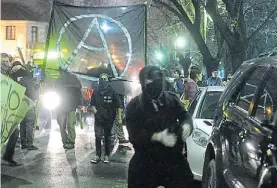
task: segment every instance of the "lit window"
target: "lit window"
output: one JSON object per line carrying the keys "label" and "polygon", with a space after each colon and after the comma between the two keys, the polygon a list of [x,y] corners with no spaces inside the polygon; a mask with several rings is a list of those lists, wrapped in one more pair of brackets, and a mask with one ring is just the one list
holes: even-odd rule
{"label": "lit window", "polygon": [[31,31],[31,38],[32,42],[37,42],[38,40],[38,27],[36,26],[32,26]]}
{"label": "lit window", "polygon": [[6,26],[6,40],[15,40],[15,30],[16,30],[15,26]]}

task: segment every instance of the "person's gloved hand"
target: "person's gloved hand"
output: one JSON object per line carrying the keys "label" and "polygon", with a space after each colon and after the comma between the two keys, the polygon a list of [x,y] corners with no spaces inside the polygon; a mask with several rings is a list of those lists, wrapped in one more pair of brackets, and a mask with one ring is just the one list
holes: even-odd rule
{"label": "person's gloved hand", "polygon": [[182,140],[185,141],[187,137],[188,138],[190,136],[193,130],[193,128],[192,124],[188,123],[184,123],[186,124],[182,125],[182,131],[183,129],[182,134]]}
{"label": "person's gloved hand", "polygon": [[87,109],[88,111],[94,113],[92,114],[96,114],[97,111],[95,107],[93,105],[92,107],[88,107]]}
{"label": "person's gloved hand", "polygon": [[152,140],[154,140],[160,142],[167,147],[172,147],[176,144],[177,138],[177,137],[174,133],[170,133],[169,134],[168,129],[165,129],[164,131],[157,133],[154,134],[152,138]]}

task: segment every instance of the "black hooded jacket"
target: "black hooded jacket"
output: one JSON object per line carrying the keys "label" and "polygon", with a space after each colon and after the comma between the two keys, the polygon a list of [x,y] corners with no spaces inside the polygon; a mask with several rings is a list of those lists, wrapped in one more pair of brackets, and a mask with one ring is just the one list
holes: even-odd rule
{"label": "black hooded jacket", "polygon": [[39,85],[36,80],[37,79],[33,78],[31,73],[27,70],[23,68],[21,68],[16,71],[11,73],[10,76],[12,79],[21,85],[26,88],[25,95],[29,98],[35,101],[36,100],[38,100],[39,94]]}
{"label": "black hooded jacket", "polygon": [[108,84],[107,86],[103,87],[98,87],[93,93],[91,99],[90,106],[95,106],[97,111],[96,115],[94,116],[103,120],[110,121],[114,121],[114,120],[116,116],[116,109],[118,108],[122,108],[121,101],[118,95],[110,85]]}
{"label": "black hooded jacket", "polygon": [[[126,121],[127,127],[129,134],[129,141],[133,144],[136,154],[149,158],[160,161],[173,161],[181,156],[182,156],[183,147],[182,134],[182,125],[186,122],[191,123],[191,118],[187,111],[183,107],[179,100],[174,93],[164,91],[157,104],[158,110],[153,103],[151,98],[147,97],[147,95],[143,94],[140,95],[135,98],[128,104],[126,112]],[[164,146],[161,142],[153,142],[151,139],[153,134],[165,130],[167,127],[170,133],[171,132],[176,134],[178,138],[176,145],[172,148]]]}

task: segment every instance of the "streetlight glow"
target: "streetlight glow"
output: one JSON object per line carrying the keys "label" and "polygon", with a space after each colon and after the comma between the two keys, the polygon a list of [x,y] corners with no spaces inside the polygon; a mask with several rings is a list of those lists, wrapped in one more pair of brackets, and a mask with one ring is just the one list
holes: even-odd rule
{"label": "streetlight glow", "polygon": [[107,23],[103,23],[101,26],[101,28],[105,33],[111,29],[112,28],[108,26]]}
{"label": "streetlight glow", "polygon": [[155,55],[158,60],[161,61],[163,60],[164,56],[160,51],[157,51]]}
{"label": "streetlight glow", "polygon": [[176,46],[176,47],[180,48],[184,48],[186,43],[186,42],[185,38],[181,37],[178,37],[175,44]]}

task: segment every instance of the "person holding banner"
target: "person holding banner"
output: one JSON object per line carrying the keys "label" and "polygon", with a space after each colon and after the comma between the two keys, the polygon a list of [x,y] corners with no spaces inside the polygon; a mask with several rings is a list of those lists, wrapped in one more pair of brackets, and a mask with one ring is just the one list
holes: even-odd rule
{"label": "person holding banner", "polygon": [[[13,160],[13,157],[15,149],[16,144],[19,137],[19,130],[17,126],[10,136],[7,143],[6,144],[6,150],[4,151],[2,159],[7,162],[10,166],[17,166],[24,165]],[[1,74],[8,76],[9,76],[8,74],[11,68],[10,61],[8,55],[2,54],[1,55],[1,67],[0,65],[1,70]]]}
{"label": "person holding banner", "polygon": [[[25,95],[29,98],[34,101],[37,101],[39,96],[39,86],[36,81],[33,77],[32,73],[27,70],[19,61],[15,61],[17,62],[14,62],[10,74],[13,79],[21,85],[26,88],[26,90]],[[23,149],[34,150],[38,150],[38,148],[37,147],[33,145],[36,117],[36,108],[34,105],[27,113],[25,117],[21,123],[20,124],[20,130],[21,148]]]}

